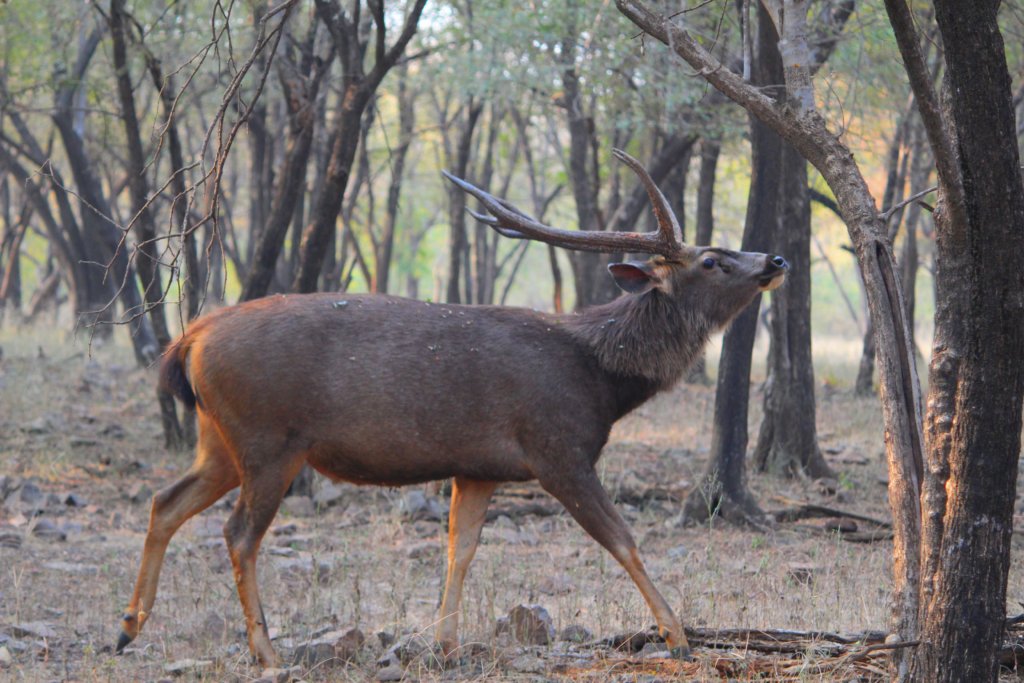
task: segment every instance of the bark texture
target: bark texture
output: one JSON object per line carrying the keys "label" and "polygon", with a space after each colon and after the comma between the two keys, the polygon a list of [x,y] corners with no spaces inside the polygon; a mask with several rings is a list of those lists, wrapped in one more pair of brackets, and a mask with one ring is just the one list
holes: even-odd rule
{"label": "bark texture", "polygon": [[[998,2],[959,3],[940,0],[935,3],[936,18],[945,48],[948,132],[956,166],[952,176],[944,175],[940,164],[941,211],[937,220],[936,321],[927,417],[928,475],[925,488],[922,569],[921,641],[916,660],[916,678],[931,681],[996,681],[999,672],[995,654],[1003,634],[1024,383],[1024,209],[1010,77],[1007,70],[1004,45],[997,22]],[[953,205],[962,192],[962,210]]]}

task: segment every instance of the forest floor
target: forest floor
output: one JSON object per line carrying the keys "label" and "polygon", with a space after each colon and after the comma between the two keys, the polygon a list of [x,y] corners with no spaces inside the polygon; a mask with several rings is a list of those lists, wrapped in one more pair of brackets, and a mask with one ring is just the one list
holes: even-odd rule
{"label": "forest floor", "polygon": [[[649,630],[653,617],[623,570],[536,486],[516,484],[500,489],[467,581],[461,627],[464,657],[442,664],[417,638],[431,635],[445,568],[444,501],[428,488],[378,489],[316,483],[316,500],[289,498],[260,550],[259,583],[275,646],[288,666],[307,652],[288,676],[311,681],[423,680],[608,681],[716,680],[883,680],[886,653],[867,648],[884,636],[890,608],[891,544],[877,525],[833,514],[781,522],[764,529],[741,529],[719,522],[691,528],[680,525],[681,502],[706,465],[714,395],[711,386],[683,385],[647,404],[617,426],[598,468],[634,533],[651,576],[694,634],[694,660],[672,661]],[[192,455],[164,449],[154,395],[155,369],[137,369],[129,352],[120,345],[55,342],[45,329],[0,335],[0,679],[23,681],[257,680],[263,673],[248,657],[240,608],[221,530],[230,509],[231,495],[184,526],[170,544],[155,608],[141,635],[120,657],[113,654],[121,612],[131,597],[153,492],[175,480],[188,466]],[[889,519],[881,421],[877,400],[853,398],[851,390],[832,381],[818,386],[819,430],[825,457],[838,474],[836,482],[786,480],[750,473],[750,487],[766,511],[792,510],[811,504],[883,521]],[[549,644],[526,644],[495,628],[518,605],[541,605],[551,619],[529,633]],[[1020,553],[1015,553],[1009,595],[1012,613],[1024,598]],[[754,389],[751,435],[756,435],[760,390]],[[352,657],[324,661],[325,653]]]}

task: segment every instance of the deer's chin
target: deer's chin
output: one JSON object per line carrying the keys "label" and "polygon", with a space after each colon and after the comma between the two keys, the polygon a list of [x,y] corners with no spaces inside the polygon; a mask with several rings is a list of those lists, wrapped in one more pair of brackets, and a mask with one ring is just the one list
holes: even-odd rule
{"label": "deer's chin", "polygon": [[763,292],[774,290],[781,286],[785,280],[786,274],[785,272],[781,272],[773,276],[764,278],[759,281],[759,289]]}

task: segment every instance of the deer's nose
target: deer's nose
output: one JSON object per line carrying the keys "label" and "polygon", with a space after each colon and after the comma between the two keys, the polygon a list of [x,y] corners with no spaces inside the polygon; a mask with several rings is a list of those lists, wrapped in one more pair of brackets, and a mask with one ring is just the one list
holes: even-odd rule
{"label": "deer's nose", "polygon": [[789,266],[787,261],[781,256],[777,255],[771,257],[770,261],[772,265],[782,270],[788,270]]}

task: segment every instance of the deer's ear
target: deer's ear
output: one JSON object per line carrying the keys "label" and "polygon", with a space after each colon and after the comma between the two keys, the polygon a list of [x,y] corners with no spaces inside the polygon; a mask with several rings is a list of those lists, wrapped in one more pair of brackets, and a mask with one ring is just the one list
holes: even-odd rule
{"label": "deer's ear", "polygon": [[636,294],[643,294],[660,285],[662,281],[655,269],[649,262],[627,262],[609,264],[608,269],[618,286],[626,292]]}

